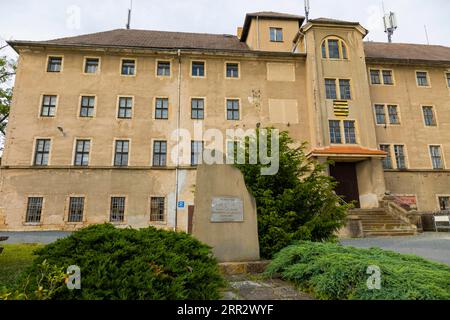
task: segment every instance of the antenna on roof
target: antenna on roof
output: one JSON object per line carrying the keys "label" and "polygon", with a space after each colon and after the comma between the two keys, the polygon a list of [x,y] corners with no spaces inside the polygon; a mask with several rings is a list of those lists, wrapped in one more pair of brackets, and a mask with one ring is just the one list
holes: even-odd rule
{"label": "antenna on roof", "polygon": [[306,22],[310,21],[309,20],[310,6],[310,1],[308,0],[303,1],[305,2],[305,14]]}
{"label": "antenna on roof", "polygon": [[383,18],[384,21],[385,31],[388,35],[388,42],[391,43],[392,43],[392,37],[394,33],[394,32],[397,28],[397,21],[396,16],[394,12],[390,12],[389,14],[385,14]]}
{"label": "antenna on roof", "polygon": [[133,5],[133,0],[130,0],[130,8],[128,10],[128,18],[127,22],[126,29],[130,29],[131,21],[131,16]]}
{"label": "antenna on roof", "polygon": [[428,33],[427,27],[428,26],[424,25],[426,40],[427,40],[427,44],[430,45]]}

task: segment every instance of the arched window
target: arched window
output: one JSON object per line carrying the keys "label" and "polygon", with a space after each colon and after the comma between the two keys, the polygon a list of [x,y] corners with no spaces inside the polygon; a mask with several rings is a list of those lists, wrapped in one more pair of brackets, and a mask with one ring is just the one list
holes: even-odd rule
{"label": "arched window", "polygon": [[322,57],[325,59],[342,59],[347,60],[348,58],[348,54],[347,47],[343,40],[340,39],[335,37],[331,37],[326,39],[325,39],[322,44]]}

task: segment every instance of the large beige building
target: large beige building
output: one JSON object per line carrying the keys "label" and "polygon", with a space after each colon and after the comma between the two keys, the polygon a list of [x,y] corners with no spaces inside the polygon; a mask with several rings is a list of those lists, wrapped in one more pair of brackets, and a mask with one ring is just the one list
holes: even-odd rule
{"label": "large beige building", "polygon": [[[194,199],[196,165],[209,142],[195,134],[195,128],[226,130],[273,126],[289,132],[297,143],[308,142],[308,155],[321,161],[334,160],[328,172],[340,182],[337,192],[348,201],[357,201],[362,209],[377,208],[387,192],[397,204],[421,211],[448,209],[450,196],[450,138],[450,47],[363,42],[368,31],[358,23],[319,18],[305,22],[301,16],[268,12],[247,14],[243,27],[237,29],[237,36],[134,30],[117,30],[48,41],[13,41],[9,43],[20,55],[5,149],[0,169],[0,230],[70,230],[94,223],[112,222],[124,226],[143,227],[151,225],[188,230]],[[191,133],[190,150],[181,151],[174,133],[179,128]],[[223,140],[225,150],[231,141]]]}

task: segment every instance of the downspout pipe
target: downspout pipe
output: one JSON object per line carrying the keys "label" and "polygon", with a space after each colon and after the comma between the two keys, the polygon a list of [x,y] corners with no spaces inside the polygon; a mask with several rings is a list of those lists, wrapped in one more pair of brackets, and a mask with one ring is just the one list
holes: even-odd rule
{"label": "downspout pipe", "polygon": [[180,151],[180,147],[179,145],[180,141],[180,137],[179,133],[181,120],[181,79],[182,81],[181,72],[182,61],[181,58],[181,49],[179,49],[177,53],[178,61],[178,70],[177,93],[177,132],[177,150],[176,167],[175,196],[176,200],[175,207],[175,218],[174,231],[177,232],[178,218],[178,213],[179,191],[179,181]]}

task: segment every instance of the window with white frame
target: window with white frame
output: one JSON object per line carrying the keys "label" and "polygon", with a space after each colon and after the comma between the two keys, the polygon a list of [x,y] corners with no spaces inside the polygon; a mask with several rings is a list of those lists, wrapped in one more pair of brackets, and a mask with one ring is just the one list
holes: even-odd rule
{"label": "window with white frame", "polygon": [[434,145],[429,147],[430,154],[432,162],[433,169],[438,170],[443,169],[444,167],[444,165],[442,157],[442,151],[440,146],[438,145]]}
{"label": "window with white frame", "polygon": [[153,166],[158,167],[164,167],[166,166],[167,158],[167,141],[154,141],[153,148]]}
{"label": "window with white frame", "polygon": [[122,75],[131,76],[135,75],[136,70],[136,61],[134,60],[128,59],[124,59],[123,61],[122,59],[121,73]]}
{"label": "window with white frame", "polygon": [[91,141],[89,140],[77,140],[76,143],[75,150],[75,154],[74,165],[77,166],[88,166],[89,164],[89,158]]}
{"label": "window with white frame", "polygon": [[47,166],[49,162],[50,149],[51,145],[51,139],[37,139],[36,142],[34,161],[34,165],[37,166]]}
{"label": "window with white frame", "polygon": [[95,96],[83,96],[82,95],[81,100],[80,117],[85,118],[91,118],[94,116],[95,106]]}
{"label": "window with white frame", "polygon": [[44,95],[42,99],[41,114],[40,112],[41,117],[54,117],[56,113],[57,96],[55,95]]}
{"label": "window with white frame", "polygon": [[400,169],[407,169],[406,162],[405,149],[404,145],[394,145],[394,151],[396,163],[397,168]]}
{"label": "window with white frame", "polygon": [[87,74],[95,74],[98,72],[99,66],[100,61],[99,58],[86,58],[85,63],[85,68],[84,72]]}
{"label": "window with white frame", "polygon": [[436,118],[434,110],[435,109],[431,106],[423,106],[422,109],[423,110],[424,122],[426,126],[435,126],[437,125]]}
{"label": "window with white frame", "polygon": [[329,38],[325,40],[324,40],[322,44],[322,58],[327,59],[341,59],[345,60],[348,59],[348,52],[347,47],[344,41],[340,39],[336,38]]}
{"label": "window with white frame", "polygon": [[171,65],[170,61],[158,61],[157,64],[157,76],[164,77],[170,77],[171,71]]}
{"label": "window with white frame", "polygon": [[270,30],[270,41],[273,42],[283,42],[283,30],[284,29],[280,28],[271,27]]}
{"label": "window with white frame", "polygon": [[61,72],[62,68],[62,63],[63,59],[62,57],[58,57],[50,56],[48,59],[47,72],[54,73],[56,73]]}
{"label": "window with white frame", "polygon": [[428,73],[429,72],[422,71],[418,71],[417,73],[416,71],[417,85],[423,87],[427,87],[429,86]]}
{"label": "window with white frame", "polygon": [[118,116],[119,119],[130,119],[132,118],[133,98],[131,97],[119,97],[119,101]]}
{"label": "window with white frame", "polygon": [[128,166],[129,156],[129,147],[130,141],[128,140],[117,140],[115,143],[115,153],[114,166],[119,167],[124,167]]}
{"label": "window with white frame", "polygon": [[391,150],[391,146],[389,145],[384,144],[380,145],[380,150],[386,152],[387,154],[386,159],[385,157],[382,161],[384,170],[388,170],[393,169],[392,162]]}

